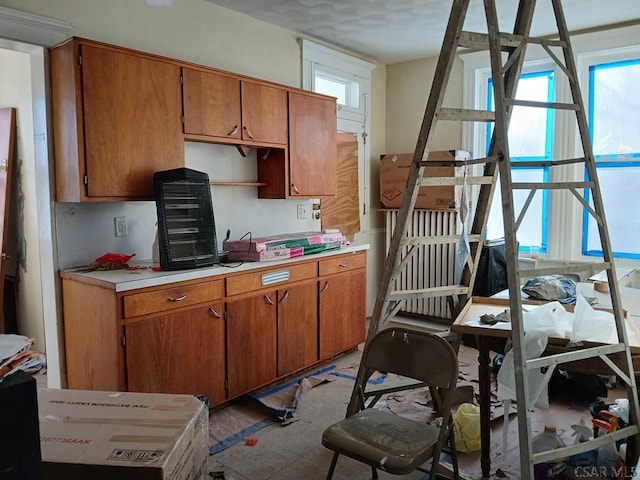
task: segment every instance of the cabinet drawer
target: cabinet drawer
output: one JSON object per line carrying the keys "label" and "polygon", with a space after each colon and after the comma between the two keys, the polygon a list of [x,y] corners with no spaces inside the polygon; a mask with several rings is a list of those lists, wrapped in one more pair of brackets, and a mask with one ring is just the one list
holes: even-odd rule
{"label": "cabinet drawer", "polygon": [[228,278],[226,280],[226,289],[228,296],[254,291],[268,286],[282,284],[289,282],[293,282],[316,277],[317,275],[317,262],[304,263],[306,264],[289,266],[260,272],[246,274]]}
{"label": "cabinet drawer", "polygon": [[124,296],[124,318],[128,318],[151,313],[160,312],[203,302],[216,300],[223,297],[223,284],[222,280],[218,280],[181,286],[177,285],[170,288],[159,289],[148,292]]}
{"label": "cabinet drawer", "polygon": [[365,267],[366,265],[366,252],[359,252],[349,255],[343,255],[333,258],[326,259],[319,262],[319,275],[322,276]]}

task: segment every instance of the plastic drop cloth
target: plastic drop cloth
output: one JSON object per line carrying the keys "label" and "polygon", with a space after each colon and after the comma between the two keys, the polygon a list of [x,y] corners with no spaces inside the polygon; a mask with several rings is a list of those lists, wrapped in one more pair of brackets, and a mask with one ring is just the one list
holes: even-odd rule
{"label": "plastic drop cloth", "polygon": [[[505,356],[501,367],[497,376],[497,398],[503,400],[517,400],[516,395],[515,369],[513,356],[514,353],[512,348]],[[539,358],[546,348],[548,340],[548,335],[544,332],[537,330],[527,331],[524,337],[524,343],[522,347],[524,349],[525,357],[528,360]],[[525,378],[528,388],[528,404],[531,405],[531,401],[539,385],[543,382],[544,374],[537,370],[533,370],[523,369]],[[535,405],[547,409],[549,405],[547,388],[543,388],[541,393],[535,401]]]}

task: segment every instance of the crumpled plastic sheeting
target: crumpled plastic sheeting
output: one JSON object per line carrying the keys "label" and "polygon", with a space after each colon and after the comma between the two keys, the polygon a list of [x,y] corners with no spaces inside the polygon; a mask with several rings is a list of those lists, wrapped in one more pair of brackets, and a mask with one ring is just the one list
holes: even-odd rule
{"label": "crumpled plastic sheeting", "polygon": [[559,275],[547,275],[545,276],[540,276],[529,279],[522,287],[522,291],[531,297],[537,299],[553,301],[558,301],[564,304],[574,304],[576,300],[576,284],[572,279]]}
{"label": "crumpled plastic sheeting", "polygon": [[[513,354],[512,348],[505,356],[501,367],[497,376],[497,395],[499,399],[505,400],[509,399],[513,400],[517,400],[516,395],[515,370]],[[524,342],[523,347],[526,359],[529,360],[541,357],[547,345],[548,339],[548,335],[541,331],[532,330],[527,332],[524,336]],[[531,404],[532,396],[543,381],[545,375],[538,370],[533,370],[523,369],[526,382],[528,386],[528,400],[527,404]],[[543,389],[540,395],[535,402],[538,407],[546,409],[549,407],[548,394],[548,389]]]}

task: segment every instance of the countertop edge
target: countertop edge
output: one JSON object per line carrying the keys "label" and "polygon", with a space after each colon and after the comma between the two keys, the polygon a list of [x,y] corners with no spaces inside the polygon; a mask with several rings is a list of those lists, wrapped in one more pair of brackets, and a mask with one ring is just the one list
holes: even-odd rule
{"label": "countertop edge", "polygon": [[150,287],[160,286],[177,282],[200,279],[282,265],[294,264],[303,261],[324,258],[347,253],[352,253],[370,249],[370,244],[352,244],[344,248],[291,259],[262,262],[230,263],[229,265],[239,265],[235,267],[227,267],[220,265],[188,270],[154,272],[147,268],[136,270],[117,270],[84,272],[77,269],[66,269],[59,272],[61,278],[73,280],[106,288],[113,289],[116,293]]}

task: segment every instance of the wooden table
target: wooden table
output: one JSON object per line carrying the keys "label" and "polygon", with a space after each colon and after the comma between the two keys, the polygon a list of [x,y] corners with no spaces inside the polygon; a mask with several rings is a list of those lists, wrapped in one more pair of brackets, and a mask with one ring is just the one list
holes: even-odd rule
{"label": "wooden table", "polygon": [[[505,342],[511,337],[511,331],[508,325],[502,325],[500,329],[479,324],[479,316],[486,313],[497,314],[509,308],[508,299],[496,298],[472,297],[455,321],[451,328],[453,332],[463,334],[470,334],[475,336],[479,354],[478,359],[478,366],[481,439],[481,469],[484,477],[489,477],[491,468],[490,449],[490,351],[504,353]],[[595,357],[560,365],[563,369],[578,372],[611,375],[611,370],[600,358]],[[627,330],[632,346],[632,358],[634,371],[640,371],[640,337],[636,329],[631,328]],[[551,337],[544,354],[554,354],[569,351],[566,347],[567,339],[555,338]],[[544,302],[530,302],[523,299],[523,305],[539,305]],[[616,364],[620,364],[620,355],[609,356]],[[636,454],[628,449],[629,458],[637,458]],[[635,465],[635,461],[627,464]]]}

